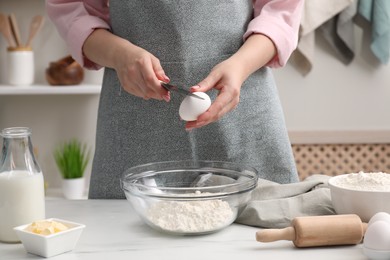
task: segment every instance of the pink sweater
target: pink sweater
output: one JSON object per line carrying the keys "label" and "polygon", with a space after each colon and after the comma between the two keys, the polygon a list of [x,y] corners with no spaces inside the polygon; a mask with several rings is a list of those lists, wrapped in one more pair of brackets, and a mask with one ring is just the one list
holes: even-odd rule
{"label": "pink sweater", "polygon": [[[91,69],[98,69],[102,67],[90,61],[83,56],[82,47],[87,37],[97,28],[110,29],[109,20],[109,11],[108,4],[109,0],[46,0],[46,8],[50,18],[56,26],[60,34],[68,45],[71,53],[75,60],[85,67]],[[266,65],[275,68],[284,66],[293,51],[297,47],[298,39],[298,33],[303,5],[304,0],[252,0],[254,8],[254,18],[249,24],[246,32],[244,35],[244,40],[252,34],[257,33],[264,34],[272,40],[277,49],[277,55]]]}

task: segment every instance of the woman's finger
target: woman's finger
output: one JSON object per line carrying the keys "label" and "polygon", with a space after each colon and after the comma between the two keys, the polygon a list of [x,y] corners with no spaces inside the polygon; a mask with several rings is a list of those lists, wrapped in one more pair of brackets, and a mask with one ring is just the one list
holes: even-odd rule
{"label": "woman's finger", "polygon": [[158,80],[160,80],[167,83],[171,80],[169,78],[165,73],[165,72],[162,67],[160,61],[156,58],[157,59],[152,59],[152,66],[155,74]]}
{"label": "woman's finger", "polygon": [[195,86],[191,87],[190,91],[191,90],[193,92],[199,91],[200,92],[206,92],[211,89],[215,87],[217,85],[221,78],[221,74],[216,71],[212,71],[209,75]]}
{"label": "woman's finger", "polygon": [[225,114],[231,110],[236,106],[236,101],[234,100],[234,96],[232,96],[229,92],[224,89],[223,88],[215,100],[210,107],[207,112],[199,116],[197,120],[199,126],[200,125],[204,125],[218,120]]}
{"label": "woman's finger", "polygon": [[237,105],[239,101],[239,92],[236,96],[231,93],[227,89],[222,87],[221,91],[215,100],[207,111],[199,116],[196,121],[187,122],[185,126],[187,130],[195,128],[199,128],[209,124],[218,120],[230,111],[234,109]]}

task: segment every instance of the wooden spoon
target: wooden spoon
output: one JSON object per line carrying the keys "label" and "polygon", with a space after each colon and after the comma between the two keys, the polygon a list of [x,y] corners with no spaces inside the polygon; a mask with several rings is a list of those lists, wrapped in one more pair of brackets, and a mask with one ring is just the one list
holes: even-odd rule
{"label": "wooden spoon", "polygon": [[9,47],[15,47],[16,45],[13,37],[12,34],[8,18],[8,16],[4,14],[0,13],[0,30],[6,39],[8,43]]}
{"label": "wooden spoon", "polygon": [[31,43],[37,33],[41,28],[43,24],[44,20],[44,17],[40,15],[38,15],[34,17],[33,18],[30,25],[30,30],[28,38],[26,45],[28,47],[32,46],[31,45]]}
{"label": "wooden spoon", "polygon": [[11,27],[11,30],[14,36],[14,38],[16,42],[17,47],[21,47],[22,46],[21,43],[20,33],[16,18],[14,14],[13,13],[9,15],[9,19]]}

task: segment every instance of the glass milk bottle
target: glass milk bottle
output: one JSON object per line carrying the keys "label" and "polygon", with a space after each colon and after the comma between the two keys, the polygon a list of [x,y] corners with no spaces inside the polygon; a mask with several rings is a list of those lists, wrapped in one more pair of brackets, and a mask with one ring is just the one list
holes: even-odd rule
{"label": "glass milk bottle", "polygon": [[31,129],[26,127],[4,128],[0,134],[3,139],[2,154],[0,154],[0,242],[14,243],[20,241],[13,229],[15,227],[45,218],[44,182],[42,173],[38,164],[34,157],[31,139]]}

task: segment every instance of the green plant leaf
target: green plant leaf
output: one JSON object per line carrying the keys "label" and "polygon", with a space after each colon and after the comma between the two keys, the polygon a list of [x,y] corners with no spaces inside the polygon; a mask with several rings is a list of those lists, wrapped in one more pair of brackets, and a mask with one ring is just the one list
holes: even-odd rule
{"label": "green plant leaf", "polygon": [[76,139],[73,139],[69,141],[61,144],[55,149],[54,154],[54,158],[58,168],[61,174],[64,179],[68,179],[79,178],[83,177],[85,170],[90,158],[90,152],[86,144],[82,144],[81,142]]}

